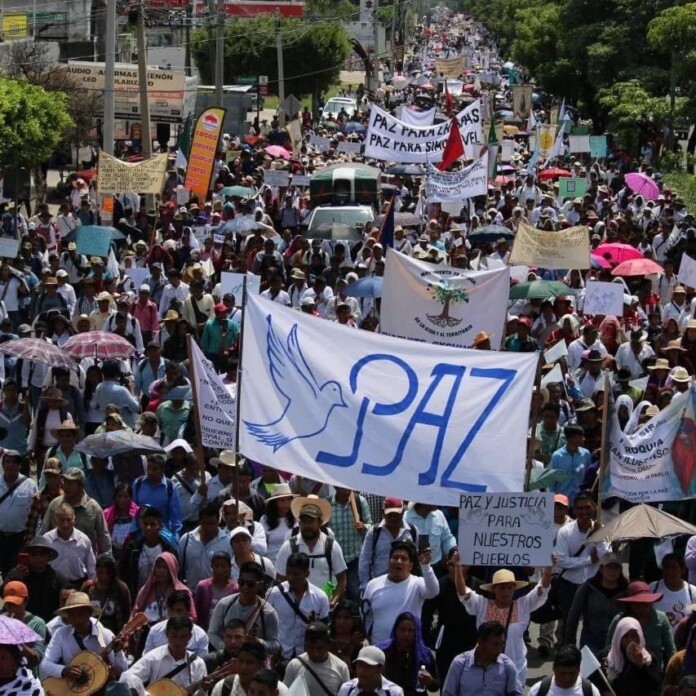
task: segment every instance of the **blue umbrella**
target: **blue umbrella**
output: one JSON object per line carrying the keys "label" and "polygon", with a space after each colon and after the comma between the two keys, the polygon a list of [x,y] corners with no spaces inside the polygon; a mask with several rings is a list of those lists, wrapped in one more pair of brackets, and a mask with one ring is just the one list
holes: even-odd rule
{"label": "blue umbrella", "polygon": [[193,401],[193,394],[191,389],[189,386],[181,385],[173,388],[164,396],[163,401],[177,400],[186,401]]}
{"label": "blue umbrella", "polygon": [[344,292],[347,296],[359,298],[369,297],[378,298],[382,296],[383,277],[379,276],[372,276],[360,279],[348,285]]}
{"label": "blue umbrella", "polygon": [[76,445],[75,449],[79,452],[91,456],[104,459],[121,454],[128,453],[141,454],[160,453],[164,451],[157,441],[151,437],[124,430],[115,431],[91,435],[86,437]]}
{"label": "blue umbrella", "polygon": [[346,134],[359,133],[365,133],[367,129],[366,126],[361,123],[352,121],[348,121],[341,127],[341,131]]}
{"label": "blue umbrella", "polygon": [[127,237],[124,233],[114,227],[93,225],[85,226],[75,228],[60,239],[65,242],[74,241],[76,237],[78,228],[86,232],[97,232],[101,233],[107,231],[110,233],[112,241],[124,241]]}

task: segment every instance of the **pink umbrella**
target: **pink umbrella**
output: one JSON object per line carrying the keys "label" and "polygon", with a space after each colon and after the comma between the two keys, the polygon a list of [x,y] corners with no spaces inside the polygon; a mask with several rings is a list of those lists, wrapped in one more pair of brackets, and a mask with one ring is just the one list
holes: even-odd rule
{"label": "pink umbrella", "polygon": [[42,639],[36,632],[21,621],[7,616],[0,616],[0,645],[21,645],[35,642]]}
{"label": "pink umbrella", "polygon": [[591,254],[591,261],[593,265],[593,268],[610,269],[612,264],[606,259],[596,254]]}
{"label": "pink umbrella", "polygon": [[619,276],[637,276],[662,273],[663,269],[659,264],[652,260],[647,258],[637,258],[623,261],[612,270],[612,275]]}
{"label": "pink umbrella", "polygon": [[595,256],[600,256],[612,263],[617,265],[627,260],[634,259],[640,259],[644,258],[642,253],[636,248],[630,245],[619,243],[606,243],[598,246],[595,250]]}
{"label": "pink umbrella", "polygon": [[272,145],[265,148],[265,152],[273,157],[280,158],[287,160],[291,160],[291,153],[283,147],[275,145]]}
{"label": "pink umbrella", "polygon": [[640,195],[649,200],[656,200],[660,194],[660,189],[656,182],[644,173],[634,172],[625,175],[625,182],[636,195]]}
{"label": "pink umbrella", "polygon": [[135,349],[128,340],[118,335],[109,332],[91,331],[84,333],[76,334],[70,338],[63,344],[62,349],[65,353],[75,359],[92,358],[104,360],[109,359],[128,359],[134,354]]}

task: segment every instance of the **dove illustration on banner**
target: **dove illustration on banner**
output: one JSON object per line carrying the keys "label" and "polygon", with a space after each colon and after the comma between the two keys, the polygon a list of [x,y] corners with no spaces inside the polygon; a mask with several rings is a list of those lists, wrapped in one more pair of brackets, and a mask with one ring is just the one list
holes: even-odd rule
{"label": "dove illustration on banner", "polygon": [[287,401],[285,408],[277,419],[269,423],[261,424],[244,421],[247,431],[260,442],[273,448],[274,453],[293,439],[306,439],[317,435],[325,430],[333,409],[337,407],[348,407],[343,398],[342,387],[338,382],[332,380],[319,384],[305,358],[298,341],[297,324],[290,330],[285,345],[276,334],[273,328],[271,315],[267,315],[267,348],[266,352],[272,381],[276,389]]}

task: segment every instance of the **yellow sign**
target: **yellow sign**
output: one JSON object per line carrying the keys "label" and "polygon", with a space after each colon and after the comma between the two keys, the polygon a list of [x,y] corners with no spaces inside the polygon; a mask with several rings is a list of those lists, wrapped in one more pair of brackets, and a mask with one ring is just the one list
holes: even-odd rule
{"label": "yellow sign", "polygon": [[520,265],[535,266],[548,269],[590,269],[590,238],[587,226],[576,226],[565,230],[550,232],[534,228],[524,223],[520,223],[514,241],[509,261],[509,265]]}
{"label": "yellow sign", "polygon": [[163,188],[167,168],[168,158],[166,153],[157,155],[148,160],[137,163],[126,163],[102,151],[99,155],[98,172],[98,189],[100,193],[121,193],[129,191],[141,194],[160,194]]}
{"label": "yellow sign", "polygon": [[539,129],[540,149],[540,153],[539,157],[541,162],[545,161],[549,153],[555,142],[557,126],[549,124],[542,124]]}
{"label": "yellow sign", "polygon": [[25,38],[28,34],[28,21],[26,13],[4,13],[2,16],[2,35],[3,39]]}
{"label": "yellow sign", "polygon": [[197,196],[201,204],[206,200],[208,193],[220,136],[225,115],[226,109],[218,107],[206,109],[199,117],[196,123],[191,144],[185,181],[184,185],[193,195]]}
{"label": "yellow sign", "polygon": [[457,58],[445,59],[435,59],[435,69],[438,77],[443,77],[446,79],[457,79],[462,73],[462,57],[455,57]]}

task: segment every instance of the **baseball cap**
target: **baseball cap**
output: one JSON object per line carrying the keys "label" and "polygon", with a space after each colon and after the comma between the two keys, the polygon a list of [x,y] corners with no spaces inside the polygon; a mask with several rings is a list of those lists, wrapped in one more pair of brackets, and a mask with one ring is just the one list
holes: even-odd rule
{"label": "baseball cap", "polygon": [[620,556],[614,553],[608,553],[603,556],[600,560],[600,566],[615,565],[622,565],[622,560]]}
{"label": "baseball cap", "polygon": [[25,584],[19,581],[11,581],[6,584],[3,590],[3,597],[4,603],[9,604],[19,605],[28,598],[28,590]]}
{"label": "baseball cap", "polygon": [[385,655],[382,650],[375,646],[366,646],[360,650],[357,657],[353,662],[363,662],[369,665],[376,666],[385,664]]}
{"label": "baseball cap", "polygon": [[68,480],[84,482],[85,478],[85,475],[82,469],[75,467],[67,469],[62,475],[64,479]]}
{"label": "baseball cap", "polygon": [[230,540],[233,540],[237,536],[243,535],[252,540],[252,535],[246,528],[242,526],[238,526],[231,530],[230,535]]}
{"label": "baseball cap", "polygon": [[569,500],[567,496],[563,494],[555,494],[554,497],[554,504],[560,504],[566,507],[567,509],[569,506]]}
{"label": "baseball cap", "polygon": [[403,502],[401,499],[393,497],[387,497],[384,501],[384,512],[386,516],[386,514],[395,513],[399,514],[403,513]]}

